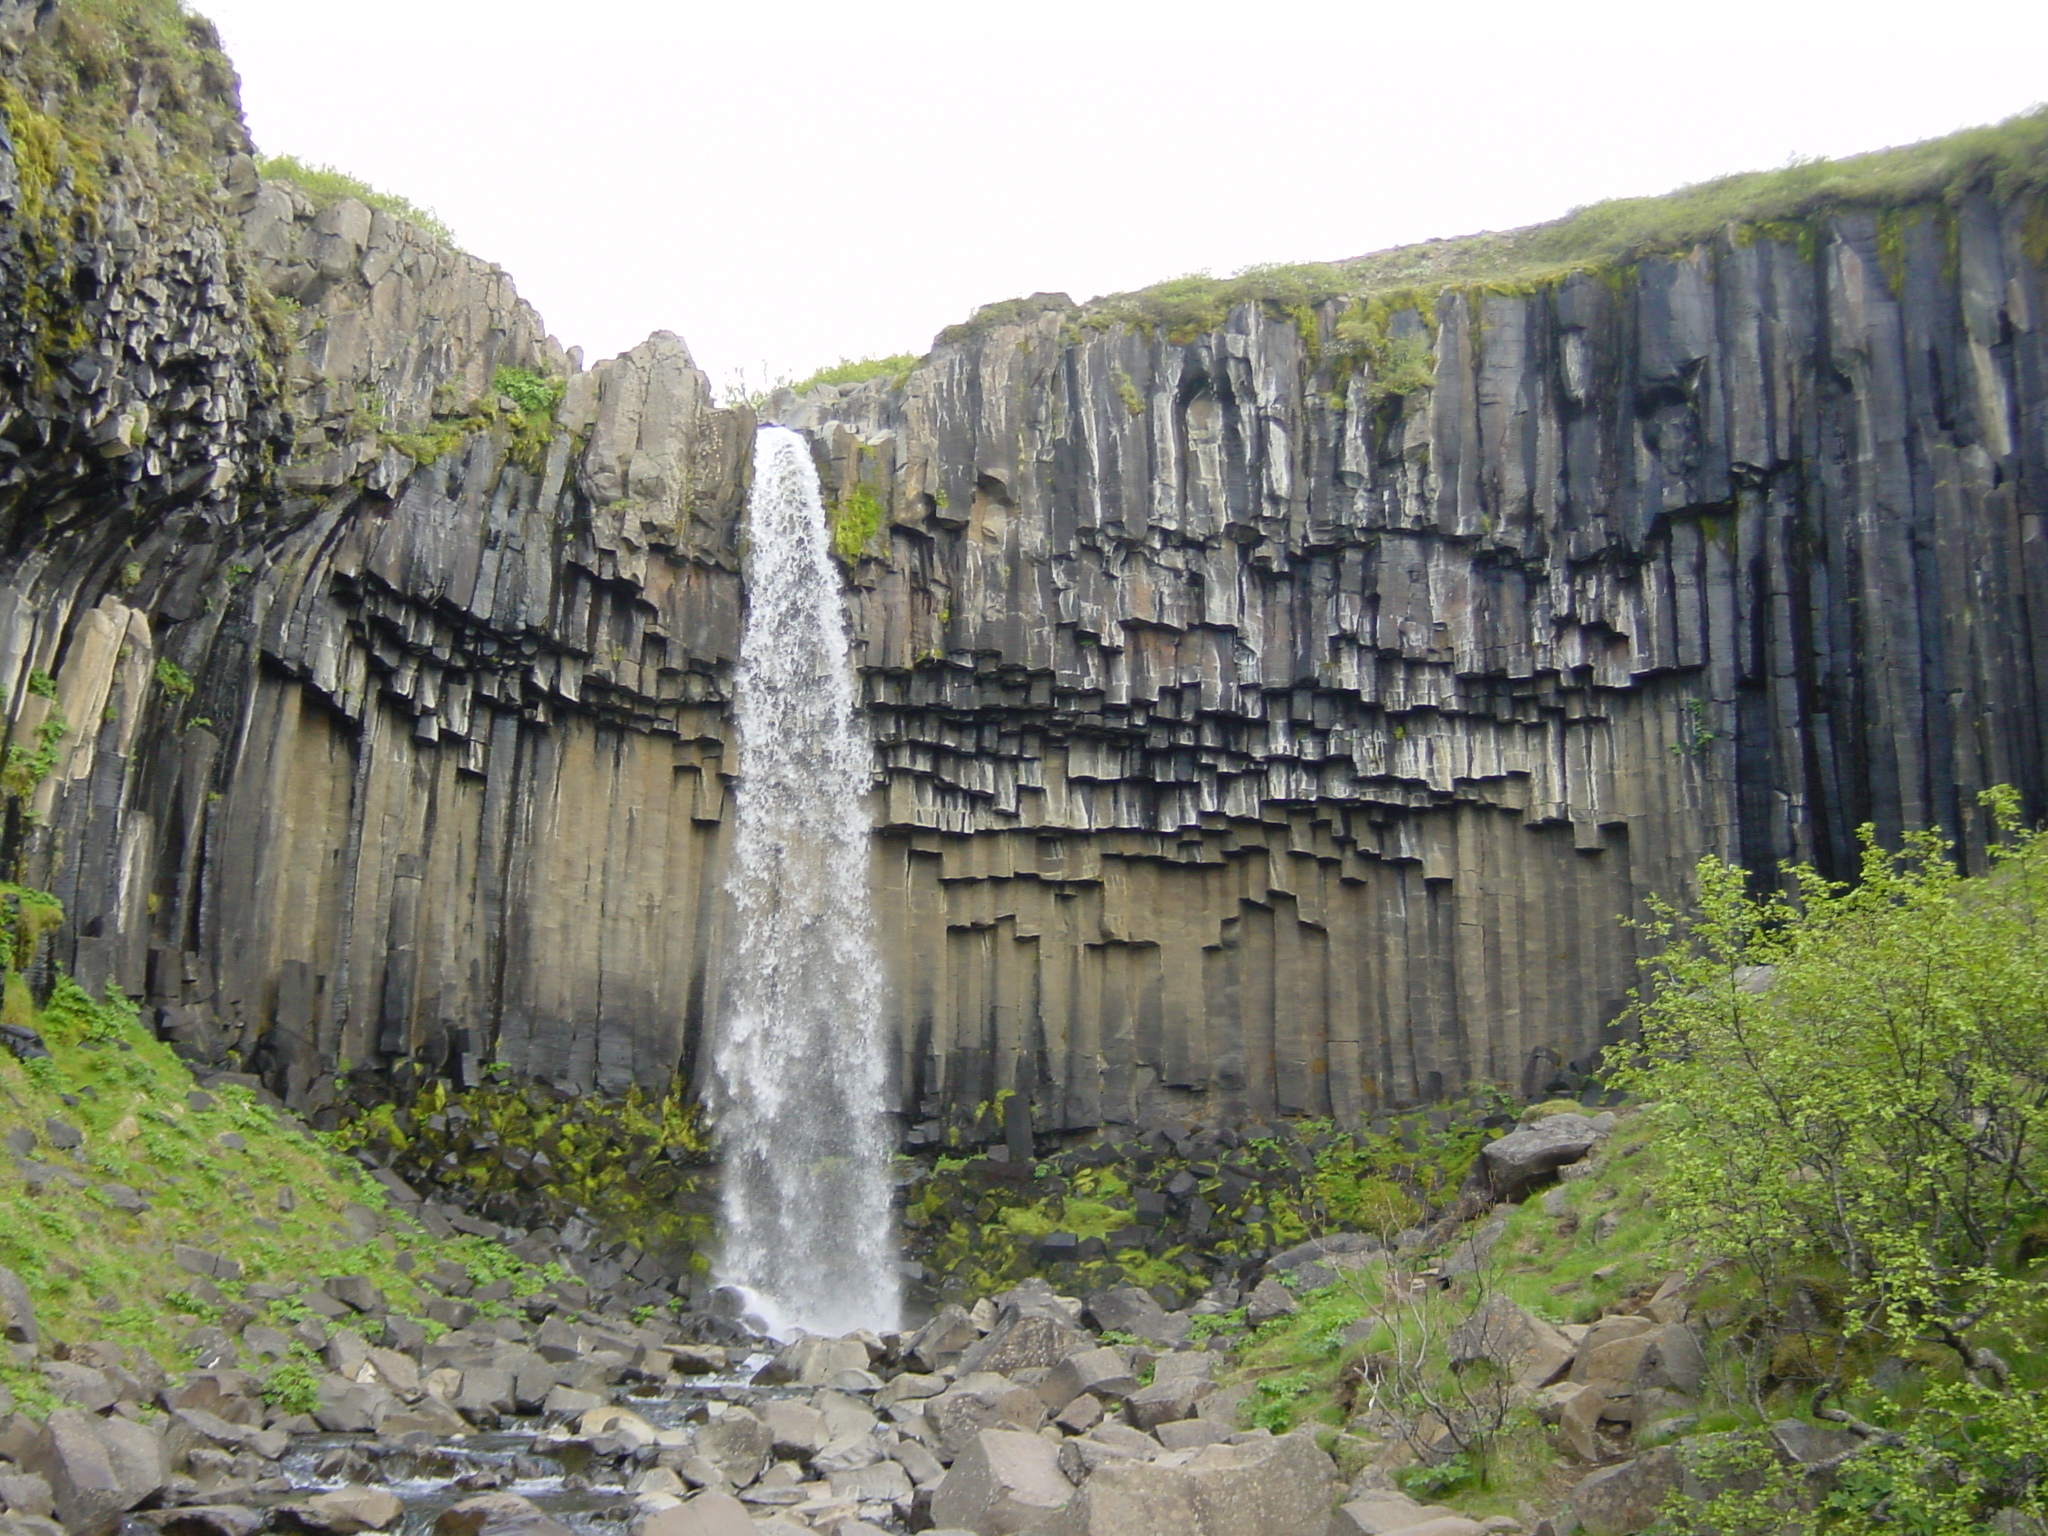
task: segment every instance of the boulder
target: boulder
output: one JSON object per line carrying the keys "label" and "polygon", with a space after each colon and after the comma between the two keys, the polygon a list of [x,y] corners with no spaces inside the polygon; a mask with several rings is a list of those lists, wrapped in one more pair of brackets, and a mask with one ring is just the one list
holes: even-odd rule
{"label": "boulder", "polygon": [[954,1362],[981,1337],[981,1332],[966,1311],[957,1305],[949,1304],[940,1309],[930,1322],[913,1337],[906,1351],[908,1360],[923,1372],[934,1372]]}
{"label": "boulder", "polygon": [[727,1493],[708,1491],[696,1495],[687,1501],[648,1514],[634,1524],[631,1536],[755,1536],[755,1525],[744,1504]]}
{"label": "boulder", "polygon": [[982,1430],[961,1451],[932,1496],[931,1514],[935,1524],[972,1530],[979,1536],[1014,1536],[1064,1506],[1075,1491],[1061,1470],[1057,1446],[1037,1435],[1005,1430]]}
{"label": "boulder", "polygon": [[24,1282],[10,1269],[0,1268],[0,1341],[34,1347],[40,1345],[40,1335],[31,1300]]}
{"label": "boulder", "polygon": [[114,1529],[122,1515],[149,1499],[164,1486],[167,1473],[162,1437],[155,1431],[124,1419],[102,1419],[71,1407],[52,1412],[24,1461],[24,1469],[41,1476],[51,1488],[57,1519],[76,1536],[93,1536]]}
{"label": "boulder", "polygon": [[1850,1431],[1813,1425],[1799,1420],[1787,1419],[1771,1424],[1770,1435],[1775,1448],[1787,1461],[1803,1466],[1829,1461],[1854,1450],[1865,1443]]}
{"label": "boulder", "polygon": [[1158,1380],[1132,1394],[1125,1405],[1131,1425],[1148,1432],[1160,1424],[1194,1417],[1200,1400],[1215,1390],[1213,1383],[1203,1377],[1186,1375]]}
{"label": "boulder", "polygon": [[1530,1394],[1552,1383],[1574,1360],[1575,1348],[1558,1329],[1526,1311],[1503,1295],[1490,1295],[1452,1335],[1448,1342],[1449,1362],[1454,1370],[1484,1360],[1511,1378],[1517,1391]]}
{"label": "boulder", "polygon": [[17,1515],[25,1514],[45,1518],[54,1517],[55,1508],[53,1492],[45,1478],[32,1474],[0,1474],[0,1508]]}
{"label": "boulder", "polygon": [[1276,1278],[1270,1276],[1261,1280],[1246,1300],[1245,1313],[1247,1322],[1254,1326],[1294,1313],[1298,1306],[1291,1291]]}
{"label": "boulder", "polygon": [[1654,1324],[1645,1319],[1631,1319],[1646,1325],[1618,1338],[1596,1326],[1582,1343],[1572,1366],[1571,1380],[1597,1385],[1616,1395],[1661,1389],[1686,1395],[1697,1394],[1705,1377],[1705,1360],[1697,1339],[1685,1324]]}
{"label": "boulder", "polygon": [[1187,1339],[1190,1321],[1183,1315],[1167,1313],[1149,1293],[1139,1288],[1127,1286],[1110,1289],[1089,1297],[1086,1312],[1096,1328],[1105,1332],[1120,1332],[1155,1344],[1178,1345]]}
{"label": "boulder", "polygon": [[762,1406],[761,1417],[769,1432],[773,1455],[805,1459],[820,1450],[827,1442],[824,1415],[818,1410],[805,1404],[783,1399],[769,1401]]}
{"label": "boulder", "polygon": [[1006,1315],[987,1336],[968,1348],[957,1361],[961,1374],[983,1371],[1011,1374],[1021,1370],[1052,1367],[1066,1357],[1089,1349],[1094,1342],[1089,1335],[1064,1318],[1039,1311]]}
{"label": "boulder", "polygon": [[773,1442],[768,1426],[746,1408],[728,1406],[723,1414],[697,1430],[696,1445],[698,1453],[721,1473],[733,1487],[745,1487],[761,1475],[771,1454]]}
{"label": "boulder", "polygon": [[1553,1115],[1484,1145],[1481,1163],[1488,1186],[1498,1199],[1516,1199],[1563,1165],[1577,1161],[1601,1141],[1605,1133],[1588,1117],[1570,1113]]}
{"label": "boulder", "polygon": [[1329,1536],[1392,1536],[1439,1519],[1454,1517],[1456,1513],[1445,1506],[1420,1504],[1404,1495],[1393,1492],[1376,1492],[1340,1506],[1332,1521]]}
{"label": "boulder", "polygon": [[577,1536],[571,1529],[547,1515],[529,1500],[516,1494],[495,1492],[463,1500],[442,1511],[433,1525],[435,1536]]}
{"label": "boulder", "polygon": [[756,1375],[755,1381],[765,1384],[825,1385],[843,1370],[865,1370],[870,1360],[865,1346],[857,1339],[805,1336],[787,1345]]}
{"label": "boulder", "polygon": [[1163,1455],[1155,1459],[1106,1462],[1095,1469],[1063,1509],[1032,1536],[1130,1536],[1134,1533],[1198,1536],[1327,1536],[1336,1489],[1333,1467],[1308,1435],[1298,1433]]}
{"label": "boulder", "polygon": [[1113,1347],[1103,1346],[1068,1355],[1051,1368],[1037,1386],[1038,1394],[1049,1410],[1057,1414],[1078,1397],[1089,1393],[1099,1400],[1114,1401],[1123,1399],[1138,1390],[1140,1384],[1123,1352]]}
{"label": "boulder", "polygon": [[895,1460],[878,1459],[863,1467],[829,1472],[828,1479],[833,1498],[860,1503],[887,1503],[907,1505],[914,1495],[915,1489],[907,1470]]}
{"label": "boulder", "polygon": [[1682,1485],[1683,1469],[1679,1456],[1669,1448],[1659,1448],[1627,1462],[1598,1470],[1580,1481],[1570,1494],[1570,1506],[1587,1536],[1631,1536],[1653,1524],[1665,1499]]}
{"label": "boulder", "polygon": [[357,1536],[360,1532],[389,1529],[403,1517],[404,1505],[388,1488],[352,1486],[317,1495],[282,1507],[280,1514],[291,1522],[308,1530],[336,1536]]}

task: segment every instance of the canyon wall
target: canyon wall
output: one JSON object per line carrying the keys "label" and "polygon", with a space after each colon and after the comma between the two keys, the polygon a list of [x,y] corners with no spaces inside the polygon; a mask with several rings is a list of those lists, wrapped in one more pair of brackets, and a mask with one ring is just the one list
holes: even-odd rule
{"label": "canyon wall", "polygon": [[[1002,1097],[1046,1131],[1158,1117],[1359,1114],[1485,1081],[1535,1093],[1590,1061],[1627,999],[1648,896],[1682,896],[1700,855],[1849,868],[1856,829],[1944,825],[1981,851],[1977,790],[2009,781],[2043,814],[2048,382],[2041,202],[1983,188],[1946,203],[1745,230],[1606,270],[1381,296],[1361,350],[1359,300],[1239,305],[1194,327],[1105,320],[1055,297],[1001,307],[948,334],[907,377],[770,399],[763,412],[810,434],[834,505],[877,760],[873,901],[890,950],[902,1106],[916,1123]],[[87,985],[123,987],[195,1055],[249,1061],[305,1103],[342,1067],[507,1068],[580,1089],[695,1074],[713,1009],[751,410],[722,408],[674,336],[588,369],[552,341],[505,276],[389,212],[260,179],[202,23],[189,52],[132,68],[116,104],[164,150],[97,166],[33,153],[63,100],[29,67],[63,43],[51,11],[5,3],[0,24],[16,53],[0,172],[0,677],[8,696],[7,847],[20,877],[66,899],[59,960]],[[564,381],[559,407],[535,416],[500,391],[505,368]]]}

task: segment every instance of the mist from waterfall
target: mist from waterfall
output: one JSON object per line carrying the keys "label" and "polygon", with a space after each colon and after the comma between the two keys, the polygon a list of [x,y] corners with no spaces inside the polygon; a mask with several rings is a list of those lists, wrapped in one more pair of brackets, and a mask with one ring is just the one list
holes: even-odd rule
{"label": "mist from waterfall", "polygon": [[830,1334],[895,1327],[902,1303],[891,1207],[881,975],[870,902],[869,823],[861,800],[872,776],[872,748],[858,711],[838,574],[831,559],[818,477],[805,440],[790,430],[770,426],[757,434],[747,532],[747,607],[738,660],[734,712],[739,748],[720,1035],[714,1056],[724,1229],[718,1280],[744,1289],[772,1330]]}

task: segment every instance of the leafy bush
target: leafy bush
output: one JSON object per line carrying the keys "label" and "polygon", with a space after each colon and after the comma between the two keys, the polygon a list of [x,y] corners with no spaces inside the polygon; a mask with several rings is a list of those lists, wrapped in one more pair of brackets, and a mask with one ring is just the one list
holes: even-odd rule
{"label": "leafy bush", "polygon": [[1748,1267],[1768,1303],[1787,1304],[1795,1285],[1823,1314],[1823,1325],[1788,1326],[1770,1353],[1771,1373],[1820,1383],[1820,1403],[1849,1384],[1859,1347],[1882,1343],[1947,1367],[1926,1384],[1917,1413],[1879,1396],[1858,1422],[1842,1408],[1818,1408],[1863,1437],[1837,1500],[1883,1508],[1902,1530],[1973,1530],[1995,1508],[2042,1508],[2048,1465],[2048,1400],[2037,1359],[2044,1290],[2026,1234],[2041,1230],[2048,1203],[2048,832],[2019,830],[2015,792],[1999,788],[1983,796],[2002,835],[1988,875],[1964,877],[1938,833],[1911,833],[1897,852],[1879,847],[1866,827],[1858,882],[1850,886],[1795,866],[1782,893],[1754,896],[1741,869],[1709,859],[1699,867],[1697,913],[1686,919],[1664,906],[1651,928],[1666,941],[1648,997],[1637,1006],[1640,1041],[1611,1053],[1616,1084],[1660,1104],[1661,1204],[1682,1233]]}
{"label": "leafy bush", "polygon": [[1683,923],[1666,907],[1654,928],[1668,940],[1653,993],[1639,1008],[1640,1045],[1620,1054],[1618,1084],[1668,1107],[1666,1204],[1676,1222],[1768,1275],[1797,1260],[1838,1263],[1872,1323],[1897,1333],[1972,1327],[2013,1235],[2043,1213],[2048,1163],[2048,833],[2016,834],[2011,791],[1986,796],[2010,841],[1995,850],[1992,875],[1966,880],[1938,833],[1912,833],[1899,853],[1880,848],[1867,828],[1858,883],[1832,883],[1808,867],[1791,870],[1792,893],[1753,898],[1741,869],[1709,859],[1699,867],[1699,916]]}

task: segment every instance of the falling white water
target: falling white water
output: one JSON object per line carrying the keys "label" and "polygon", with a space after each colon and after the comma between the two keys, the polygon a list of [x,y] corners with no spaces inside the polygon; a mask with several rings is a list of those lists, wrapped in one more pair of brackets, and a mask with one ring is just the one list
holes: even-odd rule
{"label": "falling white water", "polygon": [[872,751],[857,711],[838,576],[832,563],[817,474],[804,439],[785,428],[763,428],[757,437],[748,521],[748,601],[736,676],[735,718],[739,740],[735,839],[727,882],[731,921],[725,955],[722,1031],[715,1053],[725,1232],[718,1279],[745,1290],[772,1330],[830,1334],[895,1327],[902,1302],[891,1216],[881,976],[869,899],[868,822],[861,801],[871,775]]}

